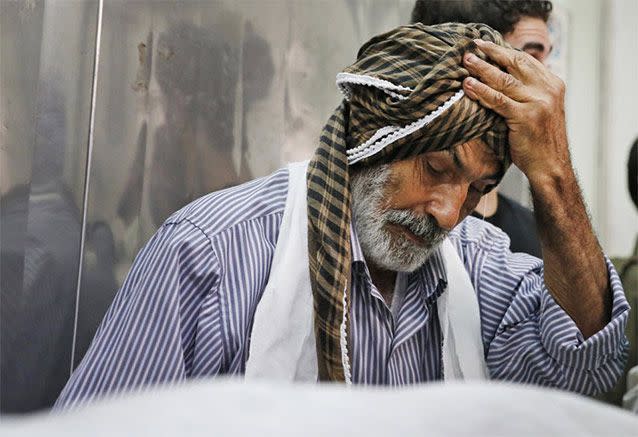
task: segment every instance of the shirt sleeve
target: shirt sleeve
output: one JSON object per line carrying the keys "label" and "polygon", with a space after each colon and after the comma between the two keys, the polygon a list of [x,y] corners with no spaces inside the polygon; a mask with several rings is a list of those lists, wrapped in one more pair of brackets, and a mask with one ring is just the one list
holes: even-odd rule
{"label": "shirt sleeve", "polygon": [[610,389],[621,376],[628,353],[628,343],[624,333],[629,311],[620,279],[609,259],[605,256],[613,302],[610,322],[596,334],[586,339],[568,314],[556,303],[543,280],[544,269],[542,260],[526,254],[509,252],[507,237],[499,230],[490,226],[480,237],[462,244],[467,265],[478,293],[486,359],[491,378],[560,388],[585,394],[596,394]]}
{"label": "shirt sleeve", "polygon": [[[176,382],[188,377],[192,371],[195,354],[195,339],[198,326],[204,317],[210,330],[221,324],[214,322],[219,316],[217,289],[219,267],[208,237],[187,219],[177,223],[166,223],[141,250],[101,324],[86,354],[61,393],[54,408],[65,409],[80,405],[102,396],[155,384]],[[207,364],[210,373],[220,369],[223,346],[219,335],[209,331],[207,348],[212,351]]]}

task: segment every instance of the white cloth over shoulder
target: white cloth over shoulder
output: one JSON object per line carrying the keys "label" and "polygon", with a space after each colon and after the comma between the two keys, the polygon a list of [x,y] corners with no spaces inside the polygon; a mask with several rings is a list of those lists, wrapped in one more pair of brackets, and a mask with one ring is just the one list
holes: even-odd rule
{"label": "white cloth over shoulder", "polygon": [[318,373],[314,328],[312,291],[310,282],[307,234],[306,170],[308,161],[300,163],[288,164],[289,178],[287,199],[271,268],[269,279],[255,313],[245,374],[246,379],[259,378],[278,380],[317,381]]}
{"label": "white cloth over shoulder", "polygon": [[[308,265],[306,178],[307,162],[289,164],[289,187],[283,216],[268,282],[255,313],[245,374],[246,379],[257,378],[290,381],[317,381],[318,372],[313,321],[313,304]],[[466,270],[451,242],[446,239],[443,243],[441,249],[446,268],[448,288],[437,301],[438,314],[442,329],[443,341],[442,352],[445,381],[460,379],[486,379],[488,375],[482,343],[478,300]]]}
{"label": "white cloth over shoulder", "polygon": [[448,284],[447,289],[437,300],[438,315],[443,339],[442,353],[444,380],[467,379],[480,380],[487,379],[489,375],[485,359],[481,333],[480,317],[477,297],[468,274],[452,243],[447,238],[442,244],[441,248],[446,270]]}

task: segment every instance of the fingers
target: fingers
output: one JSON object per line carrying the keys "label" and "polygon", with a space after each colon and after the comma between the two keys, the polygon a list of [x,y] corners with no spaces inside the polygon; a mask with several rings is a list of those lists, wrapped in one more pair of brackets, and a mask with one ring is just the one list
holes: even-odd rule
{"label": "fingers", "polygon": [[476,100],[482,105],[496,112],[507,119],[512,118],[518,113],[520,103],[518,103],[502,93],[490,87],[474,78],[469,77],[464,80],[463,85],[464,91],[471,99]]}
{"label": "fingers", "polygon": [[479,79],[485,84],[497,91],[498,91],[518,100],[522,97],[522,83],[512,75],[504,72],[495,66],[481,59],[468,51],[464,56],[463,60],[466,67],[471,75]]}

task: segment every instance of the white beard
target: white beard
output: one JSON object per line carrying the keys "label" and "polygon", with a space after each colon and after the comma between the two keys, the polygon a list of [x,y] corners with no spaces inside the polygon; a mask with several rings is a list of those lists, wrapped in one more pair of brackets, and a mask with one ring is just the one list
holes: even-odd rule
{"label": "white beard", "polygon": [[[432,216],[421,217],[408,210],[401,210],[383,209],[391,176],[391,171],[389,165],[380,165],[353,172],[351,176],[352,208],[354,224],[363,253],[367,261],[380,268],[392,271],[413,272],[423,265],[446,237],[448,232],[440,228]],[[397,224],[407,228],[426,242],[425,246],[420,246],[402,234],[394,234],[389,232],[386,225],[391,223]]]}

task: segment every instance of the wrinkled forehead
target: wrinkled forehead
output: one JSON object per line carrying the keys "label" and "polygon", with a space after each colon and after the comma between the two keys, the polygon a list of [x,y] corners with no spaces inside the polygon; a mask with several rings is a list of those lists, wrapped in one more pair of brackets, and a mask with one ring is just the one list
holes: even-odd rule
{"label": "wrinkled forehead", "polygon": [[522,17],[512,31],[504,35],[505,40],[515,48],[525,51],[543,62],[552,50],[552,40],[548,25],[541,18],[531,17]]}
{"label": "wrinkled forehead", "polygon": [[429,157],[441,157],[453,164],[456,170],[470,180],[487,179],[491,179],[495,181],[500,181],[504,174],[506,166],[502,158],[497,155],[491,147],[480,138],[476,138],[465,142],[457,144],[447,149],[435,152],[426,152],[420,156],[425,159]]}

